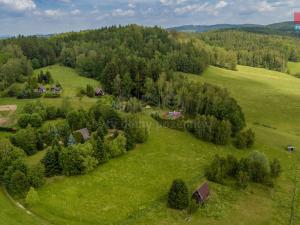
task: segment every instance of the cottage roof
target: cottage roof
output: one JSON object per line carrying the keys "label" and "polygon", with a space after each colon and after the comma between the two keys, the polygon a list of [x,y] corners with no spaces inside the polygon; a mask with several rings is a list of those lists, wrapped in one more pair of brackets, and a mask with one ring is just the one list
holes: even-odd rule
{"label": "cottage roof", "polygon": [[209,194],[209,188],[208,183],[206,183],[204,184],[195,191],[195,193],[196,193],[200,194],[198,195],[201,196],[202,200],[204,201],[208,198]]}
{"label": "cottage roof", "polygon": [[89,130],[86,128],[82,128],[84,129],[81,129],[77,131],[75,131],[81,133],[84,140],[86,141],[90,139],[90,137]]}

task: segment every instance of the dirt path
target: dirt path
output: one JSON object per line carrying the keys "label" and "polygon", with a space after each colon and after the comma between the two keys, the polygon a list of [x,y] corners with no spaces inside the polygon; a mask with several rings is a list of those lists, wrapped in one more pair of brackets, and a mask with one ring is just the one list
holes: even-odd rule
{"label": "dirt path", "polygon": [[0,108],[0,112],[7,112],[5,111],[15,112],[17,109],[17,105],[1,105]]}

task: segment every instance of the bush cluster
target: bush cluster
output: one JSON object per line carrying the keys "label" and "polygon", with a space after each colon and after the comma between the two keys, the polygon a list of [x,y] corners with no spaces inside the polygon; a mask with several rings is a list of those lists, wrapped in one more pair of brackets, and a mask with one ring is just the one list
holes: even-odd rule
{"label": "bush cluster", "polygon": [[13,146],[6,140],[1,140],[0,145],[0,183],[4,184],[10,194],[18,198],[24,198],[26,195],[30,187],[39,188],[44,184],[44,172],[45,170],[43,165],[39,164],[29,167],[25,162],[25,153],[20,149]]}
{"label": "bush cluster", "polygon": [[269,161],[266,156],[262,153],[255,151],[250,156],[246,158],[242,158],[239,160],[235,157],[231,155],[228,155],[227,158],[216,155],[212,162],[206,169],[205,174],[208,180],[219,183],[223,184],[226,177],[231,177],[236,179],[236,182],[239,187],[246,187],[248,182],[251,181],[264,184],[268,186],[273,187],[273,178],[280,176],[281,169],[279,161],[276,158],[270,165]]}

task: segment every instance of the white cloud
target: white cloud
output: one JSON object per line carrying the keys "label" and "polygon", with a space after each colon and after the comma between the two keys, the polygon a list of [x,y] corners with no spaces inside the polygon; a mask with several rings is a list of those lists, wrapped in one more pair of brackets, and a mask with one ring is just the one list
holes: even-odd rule
{"label": "white cloud", "polygon": [[182,4],[188,1],[186,0],[160,0],[160,3],[167,6],[178,5]]}
{"label": "white cloud", "polygon": [[81,14],[81,11],[79,9],[75,9],[71,11],[71,15],[77,15]]}
{"label": "white cloud", "polygon": [[209,7],[209,3],[205,2],[207,3],[199,4],[192,4],[181,7],[179,7],[175,8],[174,12],[177,14],[179,14],[194,13],[206,11],[210,11]]}
{"label": "white cloud", "polygon": [[2,5],[9,8],[13,10],[19,11],[34,10],[36,7],[36,5],[34,1],[32,0],[0,0],[0,5]]}
{"label": "white cloud", "polygon": [[273,5],[270,3],[266,1],[263,1],[259,3],[258,2],[257,9],[259,12],[266,12],[273,11],[274,9]]}
{"label": "white cloud", "polygon": [[49,10],[45,10],[44,13],[47,17],[57,17],[65,15],[66,14],[59,9],[54,10],[52,9],[47,9]]}
{"label": "white cloud", "polygon": [[220,0],[222,1],[219,1],[216,5],[216,7],[217,9],[226,7],[228,4],[226,1]]}
{"label": "white cloud", "polygon": [[71,3],[71,0],[59,0],[60,2],[67,3]]}
{"label": "white cloud", "polygon": [[136,8],[136,5],[134,3],[130,3],[129,2],[128,7],[134,9],[132,8]]}
{"label": "white cloud", "polygon": [[112,15],[112,16],[117,17],[133,16],[135,15],[135,11],[131,10],[133,9],[126,10],[120,9],[121,8],[113,10]]}

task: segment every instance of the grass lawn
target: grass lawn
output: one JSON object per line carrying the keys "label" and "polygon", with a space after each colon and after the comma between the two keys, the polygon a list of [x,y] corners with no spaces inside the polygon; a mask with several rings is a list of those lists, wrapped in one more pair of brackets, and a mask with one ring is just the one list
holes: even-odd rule
{"label": "grass lawn", "polygon": [[35,74],[38,74],[41,70],[45,71],[49,70],[51,73],[54,81],[58,81],[62,85],[63,89],[62,97],[75,97],[77,93],[77,92],[80,88],[84,88],[85,89],[87,84],[91,85],[91,86],[95,87],[99,86],[99,82],[96,81],[96,80],[80,76],[76,73],[73,69],[57,65],[53,65],[55,66],[51,66],[44,68],[35,71]]}
{"label": "grass lawn", "polygon": [[18,225],[22,224],[27,225],[42,225],[38,221],[31,216],[27,214],[22,210],[18,208],[6,197],[2,188],[0,186],[0,224],[7,225]]}
{"label": "grass lawn", "polygon": [[[184,219],[189,216],[184,212],[174,211],[166,207],[167,193],[173,179],[182,178],[187,182],[191,191],[204,182],[203,169],[210,161],[215,154],[226,155],[230,153],[240,157],[248,154],[252,151],[235,150],[232,146],[222,147],[203,142],[186,133],[159,127],[148,115],[141,115],[151,128],[150,137],[147,143],[139,146],[124,156],[112,160],[87,175],[76,177],[59,177],[48,180],[47,185],[38,190],[41,202],[31,209],[36,213],[54,224],[84,225],[103,224],[145,224],[149,225],[184,224],[202,224],[262,225],[289,224],[290,220],[293,194],[296,183],[295,178],[300,179],[299,169],[300,155],[297,151],[291,155],[283,149],[288,143],[300,148],[300,109],[299,105],[300,97],[300,80],[288,75],[262,69],[239,66],[237,71],[232,71],[211,67],[205,72],[203,76],[189,75],[190,79],[199,82],[210,82],[228,88],[244,110],[248,123],[256,132],[257,141],[253,149],[262,151],[268,155],[270,159],[279,158],[282,164],[283,172],[280,178],[276,181],[275,188],[269,189],[260,185],[251,184],[246,190],[239,191],[232,187],[210,183],[213,192],[206,208],[200,209],[192,218],[189,223]],[[300,194],[299,187],[296,191],[295,213],[294,224],[300,224],[300,203],[298,198]]]}
{"label": "grass lawn", "polygon": [[291,75],[300,75],[300,63],[298,62],[288,62],[288,70]]}
{"label": "grass lawn", "polygon": [[[70,100],[71,104],[74,108],[88,108],[96,102],[99,98],[76,97],[77,92],[80,87],[86,88],[87,83],[95,87],[99,85],[98,81],[88,78],[79,76],[75,70],[61,66],[55,65],[56,66],[51,66],[40,69],[35,71],[35,74],[38,74],[40,70],[50,71],[55,81],[59,81],[63,88],[62,96],[59,98],[46,98],[32,99],[28,99],[22,100],[24,99],[8,98],[0,98],[0,105],[9,105],[13,104],[17,105],[17,113],[20,112],[25,104],[39,100],[49,105],[60,105],[63,98],[67,98]],[[16,122],[16,116],[14,113],[10,115],[10,121]],[[2,116],[0,113],[0,118]]]}

